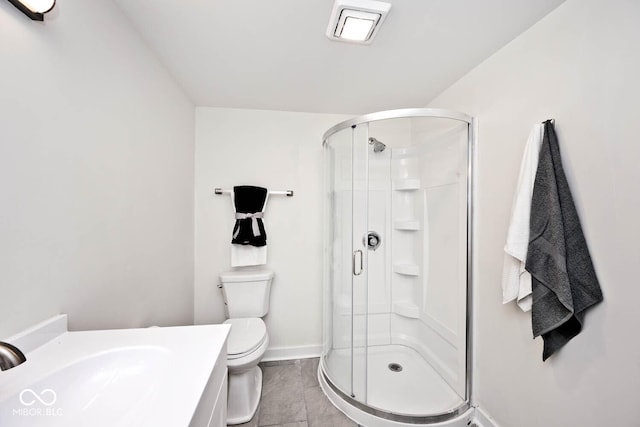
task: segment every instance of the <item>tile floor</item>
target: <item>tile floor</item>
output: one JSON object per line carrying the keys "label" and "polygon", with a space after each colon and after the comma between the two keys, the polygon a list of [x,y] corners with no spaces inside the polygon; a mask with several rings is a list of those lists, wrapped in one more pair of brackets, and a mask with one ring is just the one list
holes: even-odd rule
{"label": "tile floor", "polygon": [[273,362],[264,362],[260,364],[263,371],[263,387],[260,405],[253,420],[239,426],[243,427],[271,426],[278,427],[356,427],[357,425],[334,407],[328,400],[320,388],[317,378],[318,358]]}

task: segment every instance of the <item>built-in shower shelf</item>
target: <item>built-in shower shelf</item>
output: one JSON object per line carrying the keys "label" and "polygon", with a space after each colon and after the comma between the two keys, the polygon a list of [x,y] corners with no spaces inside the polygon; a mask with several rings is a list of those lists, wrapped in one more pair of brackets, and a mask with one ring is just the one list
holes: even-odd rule
{"label": "built-in shower shelf", "polygon": [[394,264],[393,269],[394,272],[398,274],[410,276],[418,276],[419,274],[419,266],[415,264],[405,263],[397,263],[399,264]]}
{"label": "built-in shower shelf", "polygon": [[405,301],[402,301],[393,303],[393,311],[394,313],[404,317],[418,319],[416,318],[420,318],[420,310],[418,306],[411,302]]}
{"label": "built-in shower shelf", "polygon": [[420,189],[421,183],[419,179],[403,179],[399,180],[395,180],[393,188],[398,191],[412,191]]}
{"label": "built-in shower shelf", "polygon": [[396,220],[398,221],[394,221],[394,228],[397,230],[413,231],[420,230],[420,224],[419,220]]}

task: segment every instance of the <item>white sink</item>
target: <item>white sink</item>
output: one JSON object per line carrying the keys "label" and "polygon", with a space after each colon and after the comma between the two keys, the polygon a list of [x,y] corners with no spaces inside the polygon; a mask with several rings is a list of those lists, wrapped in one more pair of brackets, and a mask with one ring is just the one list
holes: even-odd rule
{"label": "white sink", "polygon": [[141,426],[168,427],[195,426],[194,417],[209,420],[209,414],[195,417],[202,396],[213,377],[226,375],[226,340],[229,330],[228,325],[220,325],[70,332],[66,331],[66,316],[59,316],[8,340],[26,353],[27,361],[21,365],[0,373],[0,427],[10,427]]}

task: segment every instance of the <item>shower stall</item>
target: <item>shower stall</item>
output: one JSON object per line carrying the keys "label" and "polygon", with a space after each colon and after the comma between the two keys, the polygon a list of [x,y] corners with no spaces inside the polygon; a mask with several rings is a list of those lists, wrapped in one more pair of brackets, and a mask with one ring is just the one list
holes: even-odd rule
{"label": "shower stall", "polygon": [[475,120],[465,114],[437,109],[404,109],[368,114],[336,125],[324,134],[325,193],[324,296],[323,349],[318,374],[322,389],[334,405],[360,424],[369,427],[431,425],[459,427],[467,425],[472,415],[472,287],[473,181]]}

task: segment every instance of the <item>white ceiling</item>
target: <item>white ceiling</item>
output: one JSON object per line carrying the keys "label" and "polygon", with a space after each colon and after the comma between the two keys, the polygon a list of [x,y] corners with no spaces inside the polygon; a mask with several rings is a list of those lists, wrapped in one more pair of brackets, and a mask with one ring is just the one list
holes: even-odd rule
{"label": "white ceiling", "polygon": [[114,0],[196,104],[206,106],[356,114],[403,107],[421,107],[470,70],[555,8],[565,0],[387,0],[393,7],[372,45],[354,45],[330,40],[324,35],[334,0]]}

